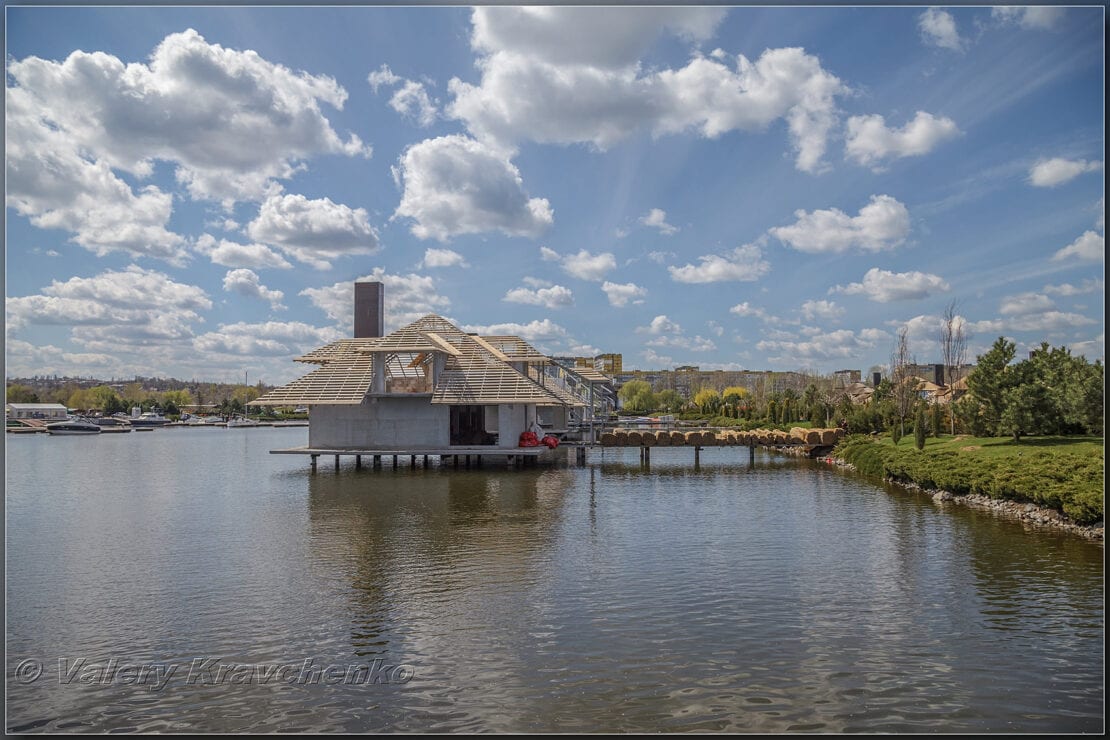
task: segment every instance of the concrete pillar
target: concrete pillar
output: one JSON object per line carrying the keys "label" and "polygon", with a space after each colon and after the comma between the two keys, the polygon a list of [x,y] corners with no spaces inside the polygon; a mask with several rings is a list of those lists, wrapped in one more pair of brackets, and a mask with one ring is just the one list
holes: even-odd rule
{"label": "concrete pillar", "polygon": [[310,464],[312,473],[317,471],[317,461],[318,455],[312,454],[310,457]]}
{"label": "concrete pillar", "polygon": [[361,455],[356,455],[355,458],[355,464],[356,470],[360,470],[362,466],[361,461]]}
{"label": "concrete pillar", "polygon": [[385,393],[386,357],[386,353],[382,352],[374,352],[372,355],[372,374],[371,393],[376,394],[381,394]]}
{"label": "concrete pillar", "polygon": [[337,453],[335,456],[335,463],[334,461],[335,470],[338,472],[340,468],[340,457]]}

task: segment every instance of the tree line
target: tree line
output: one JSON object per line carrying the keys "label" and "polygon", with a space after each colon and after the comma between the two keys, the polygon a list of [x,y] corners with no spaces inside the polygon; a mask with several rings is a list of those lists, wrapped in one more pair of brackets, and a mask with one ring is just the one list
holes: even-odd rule
{"label": "tree line", "polygon": [[24,384],[14,383],[7,386],[6,397],[7,403],[61,403],[69,408],[84,411],[95,411],[105,415],[130,412],[131,408],[138,407],[143,411],[158,410],[169,416],[179,415],[188,406],[214,404],[213,411],[225,415],[244,412],[247,405],[261,395],[262,390],[259,386],[215,384],[199,384],[193,389],[180,389],[161,391],[146,390],[140,383],[128,383],[118,390],[105,384],[83,389],[73,384],[41,393]]}

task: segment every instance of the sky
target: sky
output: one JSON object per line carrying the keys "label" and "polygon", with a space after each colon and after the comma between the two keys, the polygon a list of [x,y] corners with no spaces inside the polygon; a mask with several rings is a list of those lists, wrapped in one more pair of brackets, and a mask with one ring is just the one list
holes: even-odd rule
{"label": "sky", "polygon": [[241,8],[15,7],[6,8],[6,374],[287,382],[307,370],[291,358],[352,332],[353,281],[384,281],[387,331],[434,312],[473,332],[520,335],[551,355],[622,353],[625,369],[864,370],[887,363],[902,326],[917,362],[939,362],[939,318],[954,301],[974,357],[1004,335],[1023,353],[1045,341],[1093,360],[1104,356],[1104,8],[936,8],[922,7],[541,7]]}

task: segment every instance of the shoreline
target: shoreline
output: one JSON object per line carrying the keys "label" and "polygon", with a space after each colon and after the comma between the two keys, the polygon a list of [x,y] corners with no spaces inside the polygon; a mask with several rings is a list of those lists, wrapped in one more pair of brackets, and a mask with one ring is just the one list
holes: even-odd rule
{"label": "shoreline", "polygon": [[[942,506],[954,504],[981,510],[1035,527],[1044,527],[1077,535],[1092,541],[1104,542],[1104,526],[1102,522],[1092,525],[1079,525],[1057,510],[1031,503],[1002,499],[995,499],[978,494],[958,494],[938,489],[929,489],[911,481],[906,482],[887,477],[883,481],[927,496],[936,504]],[[827,456],[815,459],[855,473],[857,467],[840,458]]]}

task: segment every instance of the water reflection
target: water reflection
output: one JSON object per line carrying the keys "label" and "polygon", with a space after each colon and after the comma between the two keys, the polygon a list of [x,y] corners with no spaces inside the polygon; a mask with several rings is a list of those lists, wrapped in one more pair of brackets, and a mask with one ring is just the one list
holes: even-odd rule
{"label": "water reflection", "polygon": [[[121,685],[79,687],[9,682],[9,727],[22,730],[149,731],[790,731],[1093,731],[1102,721],[1102,547],[1073,537],[1037,532],[970,510],[943,510],[930,500],[810,463],[759,453],[752,465],[745,448],[706,448],[695,471],[691,450],[657,448],[644,468],[635,449],[591,453],[589,464],[519,470],[400,467],[308,471],[305,460],[267,455],[268,448],[299,444],[294,431],[220,436],[211,430],[182,430],[54,446],[54,440],[17,440],[8,474],[8,669],[20,658],[123,654],[138,659],[187,662],[205,654],[249,662],[315,660],[320,664],[381,660],[415,667],[411,683],[380,686],[171,686],[160,694]],[[142,471],[125,487],[113,473],[131,459],[171,461]]]}

